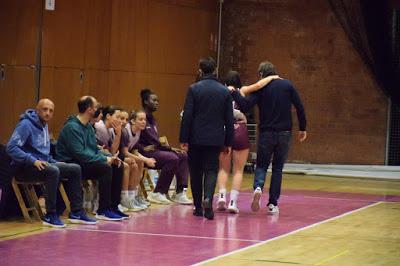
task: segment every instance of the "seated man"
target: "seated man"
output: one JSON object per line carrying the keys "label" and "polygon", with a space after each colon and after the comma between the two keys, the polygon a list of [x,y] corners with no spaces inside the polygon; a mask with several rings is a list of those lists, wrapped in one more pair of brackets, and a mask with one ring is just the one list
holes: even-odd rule
{"label": "seated man", "polygon": [[128,218],[128,216],[118,210],[118,205],[120,201],[121,185],[122,182],[123,168],[120,161],[117,156],[107,155],[101,151],[97,145],[94,128],[90,122],[93,118],[96,112],[98,105],[97,100],[91,96],[83,96],[78,102],[78,115],[69,117],[60,133],[57,144],[57,157],[60,161],[69,162],[76,162],[81,166],[83,178],[97,179],[99,186],[99,209],[98,207],[96,218],[104,220],[117,221]]}
{"label": "seated man", "polygon": [[43,224],[55,227],[65,227],[65,225],[60,219],[56,211],[56,197],[59,184],[61,178],[66,178],[70,186],[70,192],[71,212],[69,215],[69,220],[74,223],[93,224],[98,222],[94,219],[87,217],[82,208],[81,168],[77,164],[58,162],[54,160],[50,154],[50,143],[48,127],[48,122],[52,118],[54,110],[54,106],[53,102],[47,99],[41,99],[37,105],[36,110],[29,109],[22,116],[7,145],[7,152],[17,167],[17,180],[45,181],[45,189],[46,214],[43,220]]}

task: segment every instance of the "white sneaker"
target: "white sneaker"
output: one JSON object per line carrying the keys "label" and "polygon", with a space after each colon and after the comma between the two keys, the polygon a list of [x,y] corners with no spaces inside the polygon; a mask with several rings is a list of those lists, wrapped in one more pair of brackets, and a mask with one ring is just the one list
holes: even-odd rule
{"label": "white sneaker", "polygon": [[225,211],[226,209],[226,201],[225,194],[221,193],[220,192],[218,199],[217,206],[217,210],[221,211]]}
{"label": "white sneaker", "polygon": [[260,187],[258,187],[254,190],[253,197],[253,198],[251,206],[252,211],[255,212],[259,211],[260,207],[260,200],[262,193],[262,191]]}
{"label": "white sneaker", "polygon": [[135,208],[137,208],[141,210],[143,210],[147,209],[147,205],[142,204],[135,198],[134,198],[129,201],[131,201],[131,205]]}
{"label": "white sneaker", "polygon": [[268,214],[274,215],[272,214],[279,214],[279,207],[272,204],[269,204],[268,207]]}
{"label": "white sneaker", "polygon": [[136,196],[136,200],[142,205],[146,205],[144,206],[148,207],[152,204],[146,200],[141,196]]}
{"label": "white sneaker", "polygon": [[231,200],[228,207],[228,212],[238,214],[239,212],[239,210],[237,206],[237,202],[236,202],[232,200]]}
{"label": "white sneaker", "polygon": [[167,199],[165,195],[158,192],[157,193],[151,192],[149,193],[148,194],[148,200],[152,203],[168,205],[173,204],[170,200]]}
{"label": "white sneaker", "polygon": [[[118,207],[119,211],[122,212],[127,212],[128,210],[129,209],[121,204],[119,204]],[[122,204],[122,201],[121,202]]]}
{"label": "white sneaker", "polygon": [[172,198],[174,202],[184,205],[191,205],[193,203],[192,200],[189,199],[186,194],[186,192],[185,190],[180,193],[173,195],[173,198]]}

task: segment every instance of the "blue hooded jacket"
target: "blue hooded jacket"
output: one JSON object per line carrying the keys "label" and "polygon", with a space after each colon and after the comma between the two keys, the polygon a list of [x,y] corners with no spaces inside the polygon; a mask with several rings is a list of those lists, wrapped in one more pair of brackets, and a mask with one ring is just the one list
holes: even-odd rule
{"label": "blue hooded jacket", "polygon": [[17,125],[7,145],[6,151],[16,165],[33,165],[36,160],[45,161],[51,163],[57,162],[50,156],[50,141],[48,129],[48,125],[41,122],[35,110],[29,109],[20,117],[20,121]]}

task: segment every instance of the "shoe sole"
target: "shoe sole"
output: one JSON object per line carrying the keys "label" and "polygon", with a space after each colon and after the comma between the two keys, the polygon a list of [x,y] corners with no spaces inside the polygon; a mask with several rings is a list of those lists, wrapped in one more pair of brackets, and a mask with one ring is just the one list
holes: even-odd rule
{"label": "shoe sole", "polygon": [[237,214],[239,213],[239,210],[237,209],[232,208],[228,208],[228,212],[230,213]]}
{"label": "shoe sole", "polygon": [[217,204],[217,210],[220,211],[225,211],[226,209],[226,202],[224,201],[219,201]]}
{"label": "shoe sole", "polygon": [[166,205],[172,205],[175,203],[171,201],[164,201],[162,202],[161,203],[161,204]]}
{"label": "shoe sole", "polygon": [[172,202],[170,203],[157,200],[152,199],[148,199],[151,203],[164,205],[168,205],[173,204]]}
{"label": "shoe sole", "polygon": [[154,204],[164,204],[162,202],[154,200],[150,200],[151,203]]}
{"label": "shoe sole", "polygon": [[46,226],[49,226],[55,228],[65,228],[66,226],[66,224],[62,225],[56,225],[43,221],[42,220],[42,224]]}
{"label": "shoe sole", "polygon": [[96,215],[95,218],[99,220],[110,221],[121,221],[125,218],[110,218],[102,216]]}
{"label": "shoe sole", "polygon": [[68,218],[68,220],[70,223],[77,224],[93,225],[96,225],[97,223],[97,221],[93,222],[83,221],[84,220],[74,219]]}
{"label": "shoe sole", "polygon": [[193,203],[194,202],[184,201],[174,201],[177,203],[183,205],[192,205]]}
{"label": "shoe sole", "polygon": [[252,211],[255,212],[259,211],[260,207],[260,203],[261,193],[254,193],[253,198],[253,200],[251,206]]}
{"label": "shoe sole", "polygon": [[272,211],[268,210],[267,214],[270,215],[274,215],[279,214],[279,210],[277,211]]}
{"label": "shoe sole", "polygon": [[143,210],[144,209],[139,208],[136,208],[132,209],[128,209],[127,213],[128,212],[139,212]]}

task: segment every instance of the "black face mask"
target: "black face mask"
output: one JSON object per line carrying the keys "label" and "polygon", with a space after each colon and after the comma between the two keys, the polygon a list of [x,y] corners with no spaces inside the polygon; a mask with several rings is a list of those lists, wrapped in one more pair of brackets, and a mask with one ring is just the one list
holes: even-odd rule
{"label": "black face mask", "polygon": [[100,109],[99,107],[94,114],[94,118],[100,117],[99,116],[102,111],[101,107]]}

